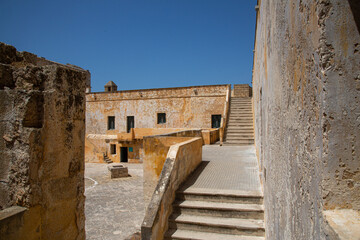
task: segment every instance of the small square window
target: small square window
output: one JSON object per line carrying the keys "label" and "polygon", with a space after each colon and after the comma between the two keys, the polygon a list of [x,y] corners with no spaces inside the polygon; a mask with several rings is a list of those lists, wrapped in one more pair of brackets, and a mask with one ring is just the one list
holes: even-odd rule
{"label": "small square window", "polygon": [[113,154],[111,155],[116,154],[116,144],[110,144],[110,153]]}
{"label": "small square window", "polygon": [[115,128],[115,116],[108,116],[108,130],[114,130]]}
{"label": "small square window", "polygon": [[162,124],[166,123],[166,114],[164,113],[158,113],[157,116],[157,122],[158,124]]}
{"label": "small square window", "polygon": [[211,118],[211,124],[212,128],[220,128],[221,120],[221,115],[219,114],[215,115],[212,115]]}
{"label": "small square window", "polygon": [[129,152],[133,152],[133,147],[129,147]]}

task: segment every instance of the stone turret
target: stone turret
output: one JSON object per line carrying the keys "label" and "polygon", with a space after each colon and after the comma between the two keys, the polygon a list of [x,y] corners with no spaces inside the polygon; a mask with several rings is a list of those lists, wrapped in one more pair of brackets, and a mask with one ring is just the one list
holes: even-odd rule
{"label": "stone turret", "polygon": [[116,92],[117,90],[117,86],[113,81],[109,81],[104,87],[105,88],[105,92]]}

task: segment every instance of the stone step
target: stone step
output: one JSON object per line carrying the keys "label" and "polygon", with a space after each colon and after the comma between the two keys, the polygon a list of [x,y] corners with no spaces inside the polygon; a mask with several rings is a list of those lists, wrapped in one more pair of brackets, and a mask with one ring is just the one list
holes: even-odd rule
{"label": "stone step", "polygon": [[250,112],[244,112],[246,113],[242,112],[236,113],[238,112],[234,113],[230,113],[229,115],[229,118],[235,116],[240,116],[249,117],[253,118],[253,116],[252,112],[248,111]]}
{"label": "stone step", "polygon": [[241,113],[252,114],[252,110],[251,109],[243,108],[236,108],[234,109],[230,109],[230,114],[237,113]]}
{"label": "stone step", "polygon": [[[242,128],[247,128],[252,130],[253,132],[254,130],[254,128],[252,124],[244,124],[240,125],[239,124],[235,125],[230,125],[230,126],[228,125],[227,131],[230,131],[234,129],[234,130],[238,130]],[[245,129],[244,132],[246,132]]]}
{"label": "stone step", "polygon": [[230,99],[230,102],[252,102],[252,100],[250,99]]}
{"label": "stone step", "polygon": [[106,162],[108,164],[113,163],[113,161],[107,157],[104,157],[104,162]]}
{"label": "stone step", "polygon": [[230,114],[229,119],[228,117],[229,121],[231,119],[240,119],[244,118],[245,119],[249,119],[253,120],[253,116],[249,114]]}
{"label": "stone step", "polygon": [[252,139],[254,138],[254,134],[252,133],[238,133],[230,132],[228,131],[226,135],[226,138],[229,139],[229,137],[232,138],[252,138]]}
{"label": "stone step", "polygon": [[240,136],[226,135],[226,141],[248,141],[252,142],[254,141],[254,137],[252,136]]}
{"label": "stone step", "polygon": [[232,114],[229,118],[229,121],[251,121],[252,123],[253,119],[252,117],[244,117],[232,116]]}
{"label": "stone step", "polygon": [[249,126],[247,127],[251,126],[251,127],[253,126],[253,122],[251,121],[243,122],[235,121],[231,121],[231,123],[229,119],[229,122],[227,126],[229,127],[236,126],[240,126],[238,127],[245,126]]}
{"label": "stone step", "polygon": [[255,141],[253,140],[255,139],[240,140],[236,140],[230,139],[232,140],[225,139],[224,144],[229,145],[253,145]]}
{"label": "stone step", "polygon": [[223,142],[223,145],[230,146],[245,146],[252,145],[255,143],[253,142],[225,142],[227,141]]}
{"label": "stone step", "polygon": [[225,138],[225,142],[232,143],[247,143],[252,144],[254,143],[254,139],[252,138],[253,139],[249,138],[250,139],[245,138],[239,139],[241,138]]}
{"label": "stone step", "polygon": [[178,216],[172,215],[169,220],[169,229],[179,229],[188,230],[217,233],[232,234],[244,235],[249,236],[264,236],[264,224],[263,220],[255,219],[226,218],[219,217],[201,216],[189,215],[183,214]]}
{"label": "stone step", "polygon": [[241,137],[239,136],[250,137],[248,136],[254,137],[254,136],[253,132],[249,131],[250,132],[243,132],[245,131],[240,132],[232,131],[228,130],[226,133],[226,136],[234,136],[234,137],[238,136]]}
{"label": "stone step", "polygon": [[234,112],[246,113],[251,114],[252,114],[252,109],[248,108],[250,109],[242,108],[230,108],[230,115]]}
{"label": "stone step", "polygon": [[232,116],[236,116],[240,115],[241,116],[248,116],[252,117],[253,116],[252,111],[245,112],[241,111],[243,112],[231,112],[229,116],[231,117]]}
{"label": "stone step", "polygon": [[202,216],[225,217],[233,217],[247,219],[263,219],[264,215],[264,210],[263,205],[257,204],[250,204],[228,203],[219,202],[201,201],[194,201],[187,200],[183,201],[177,201],[173,204],[174,210],[174,214],[181,214]]}
{"label": "stone step", "polygon": [[252,121],[254,119],[250,116],[230,116],[229,121],[231,120],[234,121],[242,120],[246,121],[244,120],[248,121]]}
{"label": "stone step", "polygon": [[228,127],[227,129],[227,133],[231,133],[229,132],[236,133],[254,133],[254,129],[252,127],[246,128],[231,126],[233,127]]}
{"label": "stone step", "polygon": [[242,131],[240,132],[228,130],[226,133],[226,136],[246,136],[246,137],[250,136],[254,137],[254,133],[251,131]]}
{"label": "stone step", "polygon": [[230,106],[230,109],[252,109],[252,105],[250,104],[234,104]]}
{"label": "stone step", "polygon": [[253,204],[263,204],[263,199],[261,192],[251,191],[246,191],[226,190],[204,189],[200,189],[190,190],[186,189],[184,190],[180,189],[176,194],[176,199],[179,201],[189,200],[190,201],[198,201],[217,202],[230,203]]}
{"label": "stone step", "polygon": [[253,125],[253,121],[249,119],[247,120],[248,119],[239,120],[241,119],[232,120],[234,119],[229,119],[229,120],[228,124],[230,125],[235,124],[233,125],[239,124],[237,125],[241,124],[248,125]]}
{"label": "stone step", "polygon": [[231,131],[238,132],[254,132],[253,126],[252,124],[248,124],[246,125],[232,125],[227,127],[227,132]]}
{"label": "stone step", "polygon": [[252,144],[254,143],[254,139],[252,138],[244,138],[240,139],[230,138],[225,138],[225,142],[232,143],[239,143],[248,144]]}
{"label": "stone step", "polygon": [[265,238],[264,237],[252,236],[248,236],[234,235],[228,234],[212,233],[196,231],[182,230],[177,229],[179,230],[170,230],[165,237],[166,240],[174,239],[181,240],[233,240],[265,240]]}
{"label": "stone step", "polygon": [[231,112],[230,113],[229,116],[234,115],[242,114],[243,115],[249,115],[253,116],[253,114],[252,110],[242,109],[241,110],[237,109],[233,109],[229,111]]}

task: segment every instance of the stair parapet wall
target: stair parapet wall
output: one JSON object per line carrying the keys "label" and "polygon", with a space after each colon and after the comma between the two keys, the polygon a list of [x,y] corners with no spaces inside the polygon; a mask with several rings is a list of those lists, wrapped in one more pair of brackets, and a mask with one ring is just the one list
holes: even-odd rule
{"label": "stair parapet wall", "polygon": [[160,178],[151,199],[150,203],[147,208],[141,230],[142,239],[163,239],[168,227],[168,219],[172,211],[172,203],[175,198],[175,193],[178,188],[202,161],[202,148],[203,142],[202,138],[198,137],[183,142],[172,145],[167,153],[166,159],[161,172]]}

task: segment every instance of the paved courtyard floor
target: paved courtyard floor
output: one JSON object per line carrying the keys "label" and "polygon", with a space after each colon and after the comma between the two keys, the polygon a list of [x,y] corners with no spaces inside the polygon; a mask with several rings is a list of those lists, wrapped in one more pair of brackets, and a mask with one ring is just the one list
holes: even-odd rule
{"label": "paved courtyard floor", "polygon": [[127,166],[131,177],[115,179],[110,179],[110,175],[107,167],[111,164],[93,163],[85,163],[85,197],[86,195],[85,207],[86,223],[85,221],[86,233],[86,239],[91,240],[121,240],[127,238],[132,234],[140,231],[141,224],[145,213],[143,195],[143,171],[142,164],[132,164],[124,163],[123,165]]}

